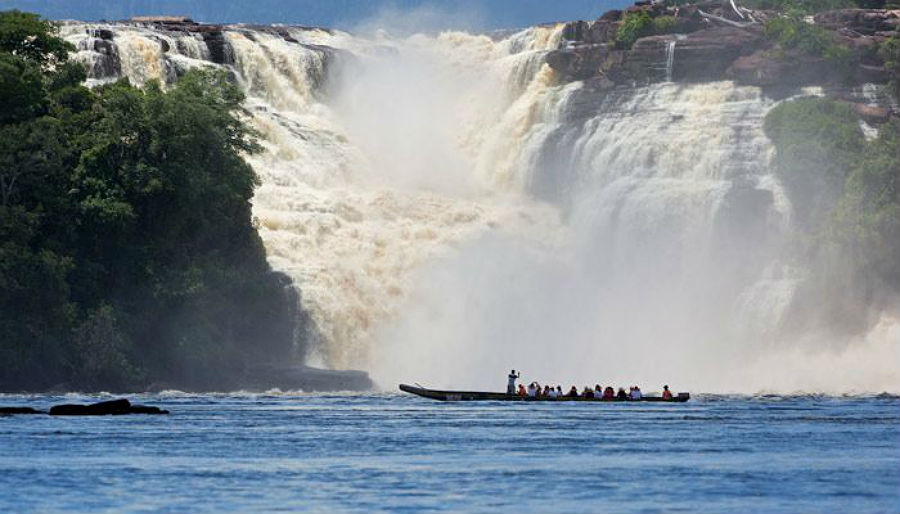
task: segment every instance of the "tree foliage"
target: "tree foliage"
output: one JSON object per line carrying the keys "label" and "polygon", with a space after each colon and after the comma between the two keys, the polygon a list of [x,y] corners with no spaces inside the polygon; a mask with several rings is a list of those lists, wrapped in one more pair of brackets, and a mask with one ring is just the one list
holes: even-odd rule
{"label": "tree foliage", "polygon": [[878,54],[884,62],[884,66],[891,78],[891,83],[896,98],[900,99],[900,36],[895,36],[882,43],[879,47]]}
{"label": "tree foliage", "polygon": [[0,14],[0,265],[0,390],[39,389],[62,383],[86,389],[140,387],[153,380],[185,387],[229,387],[249,364],[288,358],[293,350],[293,297],[284,279],[269,270],[261,241],[252,222],[250,203],[257,177],[242,156],[258,150],[254,132],[242,121],[242,92],[220,71],[195,69],[166,89],[155,82],[140,90],[122,81],[93,90],[83,87],[84,68],[65,59],[70,46],[55,35],[54,26],[34,15],[12,11]]}
{"label": "tree foliage", "polygon": [[627,11],[623,17],[622,21],[618,28],[616,38],[617,44],[625,48],[630,48],[638,38],[654,35],[668,34],[676,31],[677,21],[673,16],[662,16],[652,17],[647,10]]}
{"label": "tree foliage", "polygon": [[886,285],[893,291],[900,292],[900,124],[895,120],[880,127],[878,137],[868,142],[864,138],[857,118],[848,104],[824,98],[803,98],[781,103],[769,112],[764,123],[764,130],[776,147],[776,168],[788,190],[801,228],[811,235],[812,244],[836,248],[844,261],[853,263],[855,274],[866,289],[873,290],[877,284]]}

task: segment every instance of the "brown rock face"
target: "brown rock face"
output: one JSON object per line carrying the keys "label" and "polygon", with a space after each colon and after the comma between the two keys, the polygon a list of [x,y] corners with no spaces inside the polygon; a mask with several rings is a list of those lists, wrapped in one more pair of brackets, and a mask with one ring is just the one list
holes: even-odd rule
{"label": "brown rock face", "polygon": [[620,58],[624,55],[620,52],[615,52],[611,49],[612,45],[607,43],[600,44],[584,44],[550,52],[546,57],[546,62],[558,75],[567,80],[581,80],[603,75],[606,67],[610,67],[615,58],[610,58],[614,53]]}
{"label": "brown rock face", "polygon": [[726,76],[731,79],[741,83],[763,87],[776,85],[786,72],[786,62],[768,57],[766,51],[758,51],[748,56],[742,56],[733,62],[726,71]]}
{"label": "brown rock face", "polygon": [[665,75],[669,46],[674,41],[674,48],[672,76],[673,81],[699,82],[723,79],[728,68],[734,61],[743,55],[750,54],[762,46],[763,42],[761,31],[727,26],[715,26],[688,34],[652,36],[639,39],[628,53],[626,60],[634,79],[654,81],[664,79]]}
{"label": "brown rock face", "polygon": [[856,114],[869,123],[876,124],[886,123],[890,118],[891,112],[887,107],[870,105],[854,102],[856,103],[851,103],[851,107]]}
{"label": "brown rock face", "polygon": [[689,34],[685,39],[676,43],[674,57],[673,79],[694,82],[712,80],[721,80],[729,66],[739,57],[751,54],[763,46],[764,42],[761,27],[754,26],[748,29],[726,26],[716,26]]}
{"label": "brown rock face", "polygon": [[800,86],[820,83],[837,83],[842,81],[844,72],[823,58],[806,55],[795,51],[776,54],[772,49],[765,49],[748,56],[743,56],[734,61],[725,72],[725,77],[740,83],[762,87],[775,86]]}
{"label": "brown rock face", "polygon": [[838,43],[850,51],[849,62],[831,63],[814,52],[805,53],[797,49],[785,49],[765,36],[765,19],[782,15],[774,11],[755,11],[752,18],[741,19],[729,5],[718,0],[708,0],[672,8],[644,2],[629,9],[645,11],[654,17],[662,15],[674,17],[673,33],[639,38],[629,50],[618,46],[616,40],[622,12],[610,12],[591,22],[580,21],[568,24],[563,33],[567,46],[547,54],[546,61],[564,81],[596,79],[619,86],[653,83],[668,79],[677,82],[698,82],[726,80],[763,87],[793,87],[815,84],[829,84],[841,87],[864,83],[886,83],[889,79],[877,50],[886,35],[895,36],[900,25],[900,10],[870,9],[846,9],[819,13],[814,22],[834,34]]}

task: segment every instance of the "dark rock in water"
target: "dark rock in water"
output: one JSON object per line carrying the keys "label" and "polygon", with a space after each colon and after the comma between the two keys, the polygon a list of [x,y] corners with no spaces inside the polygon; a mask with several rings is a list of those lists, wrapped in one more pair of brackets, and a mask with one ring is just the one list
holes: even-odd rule
{"label": "dark rock in water", "polygon": [[52,407],[49,412],[50,415],[67,416],[85,416],[108,415],[143,414],[168,414],[168,411],[154,407],[138,405],[133,405],[126,399],[117,399],[88,405],[72,404],[63,404]]}
{"label": "dark rock in water", "polygon": [[225,37],[224,32],[220,31],[205,32],[201,35],[210,53],[210,60],[216,64],[230,65],[234,64],[234,55],[233,50]]}
{"label": "dark rock in water", "polygon": [[169,414],[169,411],[154,406],[136,405],[132,405],[128,413],[129,414]]}
{"label": "dark rock in water", "polygon": [[88,29],[88,33],[91,37],[106,40],[111,40],[114,38],[114,34],[112,30],[104,28],[96,28],[92,29]]}
{"label": "dark rock in water", "polygon": [[0,415],[26,414],[41,414],[44,412],[28,407],[0,407]]}

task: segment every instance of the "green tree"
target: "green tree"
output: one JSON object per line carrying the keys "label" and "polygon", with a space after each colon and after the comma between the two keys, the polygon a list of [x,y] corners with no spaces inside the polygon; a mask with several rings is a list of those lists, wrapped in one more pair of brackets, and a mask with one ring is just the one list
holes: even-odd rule
{"label": "green tree", "polygon": [[56,36],[54,26],[34,15],[13,11],[0,14],[0,216],[0,358],[9,365],[0,368],[0,390],[38,389],[61,383],[88,389],[134,389],[149,381],[165,381],[178,387],[235,387],[248,366],[269,360],[283,361],[292,355],[296,298],[284,278],[271,272],[251,216],[250,200],[258,180],[243,156],[258,150],[255,133],[244,123],[241,92],[222,71],[193,70],[168,87],[153,83],[140,90],[123,81],[93,90],[84,87],[85,71],[79,64],[65,60],[70,46]]}
{"label": "green tree", "polygon": [[824,98],[807,97],[781,103],[772,109],[765,118],[763,129],[776,146],[776,169],[791,194],[798,221],[810,228],[822,227],[835,203],[842,193],[844,181],[852,165],[859,157],[865,146],[865,140],[856,116],[848,104],[835,102]]}
{"label": "green tree", "polygon": [[896,36],[887,40],[879,46],[878,54],[884,62],[884,66],[891,77],[891,84],[896,98],[900,100],[900,36]]}
{"label": "green tree", "polygon": [[11,10],[0,12],[0,52],[7,53],[33,61],[42,66],[48,66],[66,60],[69,52],[75,49],[72,45],[57,36],[57,28],[48,20],[44,20],[36,14]]}
{"label": "green tree", "polygon": [[895,291],[900,292],[900,122],[894,120],[880,128],[878,138],[868,143],[847,177],[845,191],[836,213],[835,224],[832,234],[853,257],[859,268],[864,271],[868,280],[888,285]]}

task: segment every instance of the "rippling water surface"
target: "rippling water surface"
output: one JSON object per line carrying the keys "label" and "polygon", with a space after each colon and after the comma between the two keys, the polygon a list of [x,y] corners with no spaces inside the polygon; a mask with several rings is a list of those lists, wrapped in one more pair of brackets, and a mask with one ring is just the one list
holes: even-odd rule
{"label": "rippling water surface", "polygon": [[[741,397],[701,396],[684,405],[560,403],[556,404],[442,403],[401,395],[198,395],[164,394],[131,397],[133,401],[168,408],[172,415],[68,418],[25,416],[0,417],[0,510],[7,512],[117,511],[138,512],[333,511],[615,512],[900,512],[900,400],[896,397]],[[45,408],[60,402],[95,401],[100,397],[0,395],[0,405]]]}

